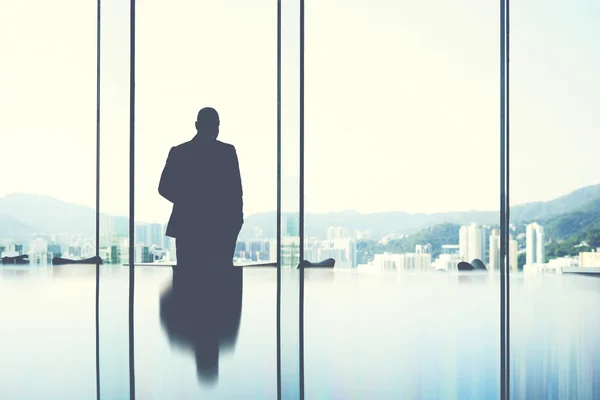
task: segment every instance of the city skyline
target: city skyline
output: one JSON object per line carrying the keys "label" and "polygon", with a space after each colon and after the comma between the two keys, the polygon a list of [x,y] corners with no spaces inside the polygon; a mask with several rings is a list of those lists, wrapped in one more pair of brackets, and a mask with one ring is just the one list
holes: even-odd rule
{"label": "city skyline", "polygon": [[[326,233],[327,239],[307,237],[304,243],[305,260],[316,261],[331,258],[335,260],[337,268],[356,268],[379,269],[383,271],[430,271],[439,270],[456,271],[459,261],[472,262],[477,259],[483,262],[489,272],[498,272],[500,267],[500,241],[498,229],[492,229],[489,225],[470,224],[460,226],[456,239],[448,238],[450,243],[458,240],[458,244],[443,244],[441,252],[434,258],[431,242],[422,241],[414,246],[414,251],[395,252],[391,251],[357,251],[362,232],[358,230],[348,230],[339,226],[329,226]],[[548,257],[547,263],[544,254],[545,239],[543,226],[537,223],[525,224],[525,242],[521,249],[517,241],[510,234],[509,249],[509,268],[514,272],[521,270],[526,274],[537,274],[541,272],[561,273],[563,268],[580,267],[596,267],[600,261],[600,248],[580,251],[577,256]],[[16,241],[0,237],[0,256],[14,257],[27,254],[32,264],[51,264],[54,257],[87,259],[95,255],[95,238],[83,235],[53,234],[38,234],[25,241]],[[176,241],[165,236],[166,224],[146,223],[136,223],[135,230],[134,258],[136,263],[176,262]],[[277,259],[276,253],[277,239],[269,237],[256,237],[251,239],[241,239],[237,241],[233,261],[238,265],[248,264],[275,263]],[[117,232],[115,224],[105,217],[105,223],[100,238],[100,257],[106,264],[124,264],[128,262],[129,243],[127,232]],[[282,265],[293,266],[299,262],[298,237],[292,232],[284,231],[281,243]],[[526,259],[521,269],[519,263],[520,255],[525,255]],[[390,239],[386,236],[376,243],[385,244]],[[489,254],[484,250],[489,243]]]}

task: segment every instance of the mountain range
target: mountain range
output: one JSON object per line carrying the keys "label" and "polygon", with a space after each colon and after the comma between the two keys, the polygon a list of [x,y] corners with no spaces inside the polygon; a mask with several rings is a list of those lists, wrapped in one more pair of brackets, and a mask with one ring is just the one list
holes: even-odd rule
{"label": "mountain range", "polygon": [[[42,195],[22,193],[15,193],[0,198],[0,237],[26,238],[36,233],[77,233],[90,236],[95,235],[95,210],[89,207],[73,204]],[[425,214],[396,211],[364,214],[356,211],[342,211],[326,213],[305,213],[305,231],[308,236],[324,238],[330,226],[339,226],[351,232],[355,230],[369,231],[371,238],[378,239],[391,233],[404,234],[413,234],[423,229],[442,223],[466,224],[473,223],[497,225],[499,221],[499,211],[469,211]],[[532,221],[548,224],[548,228],[558,236],[563,236],[571,234],[592,218],[600,224],[600,183],[579,189],[553,200],[545,202],[534,202],[510,207],[511,223],[518,225]],[[240,240],[251,239],[257,230],[262,230],[262,237],[276,237],[276,211],[246,215],[244,227],[240,235]]]}

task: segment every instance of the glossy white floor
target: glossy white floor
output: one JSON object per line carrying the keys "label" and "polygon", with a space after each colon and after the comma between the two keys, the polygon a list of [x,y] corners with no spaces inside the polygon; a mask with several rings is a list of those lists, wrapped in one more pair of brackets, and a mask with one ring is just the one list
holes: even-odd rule
{"label": "glossy white floor", "polygon": [[[422,399],[462,399],[499,398],[499,277],[482,274],[369,274],[346,270],[307,270],[305,279],[304,360],[305,394],[307,399],[391,398]],[[217,353],[196,351],[198,346],[175,333],[161,319],[161,305],[171,284],[172,269],[163,267],[137,267],[135,293],[135,385],[137,399],[254,398],[277,398],[276,295],[276,270],[272,268],[244,268],[241,317],[235,335],[219,342]],[[95,266],[0,266],[0,399],[96,399]],[[511,353],[512,399],[561,398],[593,399],[600,397],[600,387],[596,378],[600,373],[600,278],[568,275],[525,278],[517,275],[511,278]],[[100,315],[100,384],[102,399],[129,399],[128,313],[128,270],[124,266],[101,266]],[[297,351],[297,336],[282,339],[284,357]],[[297,387],[286,387],[286,372],[282,370],[284,398],[297,397]],[[283,309],[282,324],[297,322],[297,311]],[[293,375],[298,370],[289,357],[281,363]],[[209,357],[211,366],[201,372],[202,357]],[[297,291],[283,291],[283,296],[297,296]],[[298,279],[294,271],[285,278]],[[190,309],[190,321],[197,315]],[[216,360],[218,379],[214,375]]]}

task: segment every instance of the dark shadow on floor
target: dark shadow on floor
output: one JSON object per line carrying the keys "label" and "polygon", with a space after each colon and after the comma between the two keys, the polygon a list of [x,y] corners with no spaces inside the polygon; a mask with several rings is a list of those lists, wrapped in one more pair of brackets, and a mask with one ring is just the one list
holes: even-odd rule
{"label": "dark shadow on floor", "polygon": [[243,281],[243,269],[229,265],[196,266],[199,268],[186,268],[182,266],[174,268],[172,285],[160,297],[160,314],[161,324],[169,336],[169,340],[185,347],[191,347],[194,351],[199,382],[206,384],[216,384],[218,380],[220,351],[233,348],[237,339],[241,317]]}

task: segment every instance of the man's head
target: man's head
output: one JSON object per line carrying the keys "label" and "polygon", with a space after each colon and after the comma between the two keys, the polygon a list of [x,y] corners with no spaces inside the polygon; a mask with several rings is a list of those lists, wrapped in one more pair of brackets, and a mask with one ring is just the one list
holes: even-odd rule
{"label": "man's head", "polygon": [[218,112],[213,108],[209,107],[205,107],[200,110],[197,116],[197,119],[195,123],[195,126],[198,133],[216,139],[219,133],[219,126],[220,122]]}

